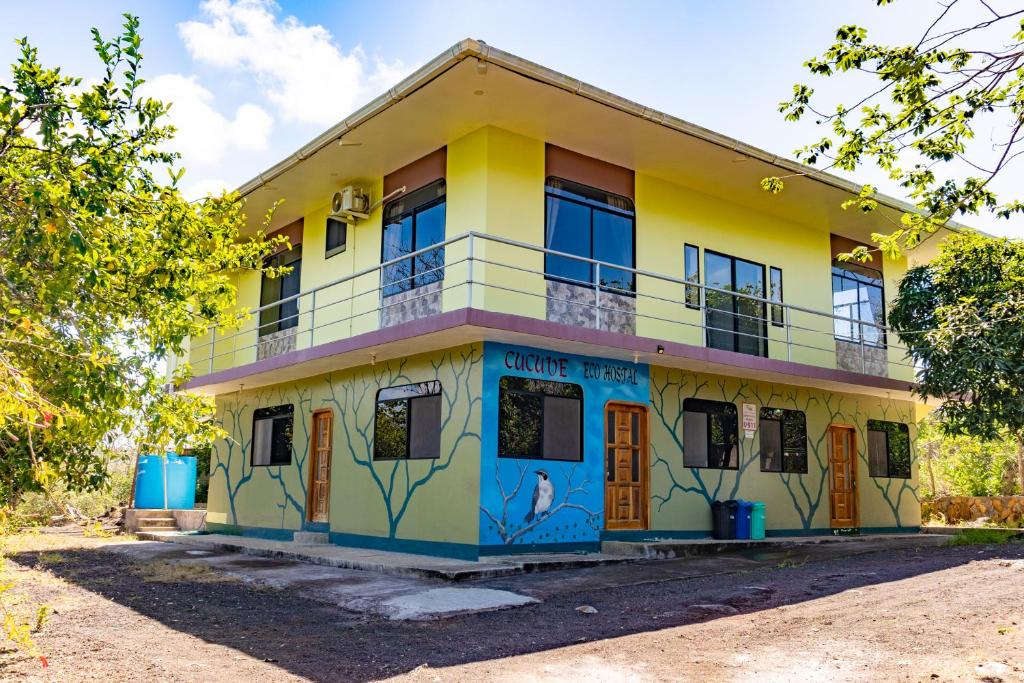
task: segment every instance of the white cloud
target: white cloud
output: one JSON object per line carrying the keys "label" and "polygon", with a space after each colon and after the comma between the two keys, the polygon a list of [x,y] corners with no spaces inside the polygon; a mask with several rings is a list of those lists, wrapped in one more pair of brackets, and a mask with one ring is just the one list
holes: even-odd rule
{"label": "white cloud", "polygon": [[225,117],[213,107],[213,94],[199,83],[195,77],[178,74],[165,74],[147,81],[142,87],[145,95],[171,104],[168,118],[178,131],[169,146],[182,154],[184,165],[212,166],[218,164],[230,151],[260,151],[266,149],[274,119],[258,105],[244,104],[237,108],[232,118]]}
{"label": "white cloud", "polygon": [[200,6],[204,19],[180,23],[178,29],[192,57],[198,61],[222,68],[242,69],[248,72],[265,91],[267,98],[287,121],[325,125],[335,123],[366,100],[395,83],[414,68],[399,61],[387,63],[374,59],[372,65],[360,47],[356,47],[346,54],[338,47],[329,31],[321,25],[305,25],[292,15],[279,19],[280,8],[268,0],[207,0]]}
{"label": "white cloud", "polygon": [[218,195],[222,192],[229,189],[229,184],[223,178],[205,178],[196,182],[186,185],[183,190],[183,194],[187,200],[193,200],[201,199],[209,195]]}

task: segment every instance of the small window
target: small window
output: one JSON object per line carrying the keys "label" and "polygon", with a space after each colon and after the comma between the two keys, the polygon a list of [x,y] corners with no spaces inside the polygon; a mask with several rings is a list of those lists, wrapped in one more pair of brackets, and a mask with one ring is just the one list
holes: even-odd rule
{"label": "small window", "polygon": [[761,408],[759,424],[761,471],[804,474],[808,473],[806,422],[804,411],[769,408]]}
{"label": "small window", "polygon": [[868,439],[869,473],[871,477],[909,478],[911,474],[911,456],[909,430],[907,424],[868,419]]}
{"label": "small window", "polygon": [[291,465],[292,456],[292,441],[294,414],[294,406],[290,404],[280,406],[256,409],[253,414],[253,430],[251,452],[251,466],[261,466]]}
{"label": "small window", "polygon": [[435,459],[440,457],[441,409],[441,384],[436,381],[420,383],[380,389],[377,394],[374,435],[374,459]]}
{"label": "small window", "polygon": [[834,314],[838,317],[834,321],[834,332],[836,339],[880,347],[886,347],[884,293],[882,273],[859,263],[834,260],[832,270],[833,306]]}
{"label": "small window", "polygon": [[583,393],[580,385],[507,376],[501,378],[499,384],[498,453],[501,457],[580,461],[583,453],[582,440]]}
{"label": "small window", "polygon": [[[427,248],[444,241],[446,220],[446,184],[443,178],[421,188],[407,193],[385,205],[382,247],[382,262],[400,260],[383,268],[383,280],[384,296],[388,296],[443,280],[444,247]],[[403,259],[401,257],[427,249],[415,257]]]}
{"label": "small window", "polygon": [[347,223],[332,217],[328,217],[326,223],[326,237],[325,258],[344,252],[347,246]]}
{"label": "small window", "polygon": [[[699,256],[699,250],[697,246],[686,244],[684,246],[684,265],[685,273],[684,278],[689,282],[700,283]],[[685,303],[688,308],[700,309],[700,291],[699,287],[689,286],[685,286]]]}
{"label": "small window", "polygon": [[[300,290],[302,249],[301,244],[267,258],[264,262],[265,268],[291,268],[287,274],[272,278],[266,274],[262,275],[261,288],[259,322],[259,336],[297,327],[299,313],[298,298],[288,298],[299,294]],[[276,306],[270,305],[283,299],[289,299]]]}
{"label": "small window", "polygon": [[769,299],[776,303],[771,306],[771,317],[773,325],[779,327],[783,327],[785,323],[784,310],[782,305],[777,305],[783,303],[783,294],[782,269],[775,267],[770,267],[770,286]]}
{"label": "small window", "polygon": [[684,401],[683,416],[684,466],[688,467],[720,469],[738,469],[738,413],[735,405],[731,403],[690,398]]}

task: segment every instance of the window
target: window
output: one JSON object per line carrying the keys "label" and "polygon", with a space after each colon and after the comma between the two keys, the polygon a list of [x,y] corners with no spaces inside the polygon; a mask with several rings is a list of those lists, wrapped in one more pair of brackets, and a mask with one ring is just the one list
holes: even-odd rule
{"label": "window", "polygon": [[759,298],[765,297],[764,276],[764,265],[705,250],[705,276],[707,286],[727,292],[707,290],[705,294],[706,306],[707,343],[709,347],[760,356],[767,356],[767,328],[765,318],[765,303],[729,293],[733,292]]}
{"label": "window", "polygon": [[873,477],[906,478],[911,477],[911,457],[909,431],[907,424],[868,419],[867,427],[869,466],[869,475]]}
{"label": "window", "polygon": [[[545,248],[629,268],[634,268],[635,226],[635,215],[633,203],[630,199],[557,178],[549,178],[546,183]],[[577,284],[594,286],[595,264],[561,256],[545,255],[545,272],[548,277]],[[619,293],[631,293],[635,291],[634,274],[630,271],[603,266],[600,270],[600,286]]]}
{"label": "window", "polygon": [[[685,273],[684,278],[689,282],[700,283],[699,256],[699,250],[697,246],[686,244],[684,246],[684,267]],[[685,303],[688,308],[700,309],[700,291],[699,287],[685,286]]]}
{"label": "window", "polygon": [[[885,326],[885,315],[882,273],[858,263],[833,261],[832,276],[833,300],[834,315],[853,320],[834,320],[834,332],[837,339],[883,347],[887,344],[884,330],[877,326]],[[872,325],[863,325],[853,321],[863,321]]]}
{"label": "window", "polygon": [[257,409],[253,412],[253,428],[251,452],[251,466],[259,466],[290,465],[292,457],[292,439],[294,416],[294,405],[287,405]]}
{"label": "window", "polygon": [[436,381],[380,389],[377,394],[374,436],[374,459],[399,459],[403,458],[426,459],[440,458],[441,406],[441,384]]}
{"label": "window", "polygon": [[345,251],[347,244],[347,223],[328,216],[326,223],[326,236],[325,259],[334,255]]}
{"label": "window", "polygon": [[806,474],[808,470],[806,424],[804,411],[780,409],[766,407],[761,409],[759,423],[761,471]]}
{"label": "window", "polygon": [[262,275],[260,305],[269,307],[261,310],[259,317],[259,337],[298,326],[298,298],[294,298],[275,306],[268,306],[276,302],[299,294],[301,274],[301,244],[267,258],[264,262],[264,267],[288,267],[292,269],[286,275],[270,278],[267,274]]}
{"label": "window", "polygon": [[499,381],[498,456],[503,457],[580,461],[583,453],[582,441],[583,392],[580,385],[507,376]]}
{"label": "window", "polygon": [[[772,302],[783,303],[782,269],[775,267],[770,267],[770,287],[769,298]],[[784,310],[782,305],[771,305],[771,317],[773,325],[783,327],[785,323]]]}
{"label": "window", "polygon": [[684,465],[688,467],[724,469],[738,469],[738,419],[736,406],[731,403],[690,398],[684,400],[683,417]]}
{"label": "window", "polygon": [[[420,189],[405,194],[385,206],[382,251],[382,262],[391,261],[444,241],[445,222],[446,182],[442,179]],[[439,247],[387,266],[383,270],[383,294],[388,296],[443,280],[444,248]]]}

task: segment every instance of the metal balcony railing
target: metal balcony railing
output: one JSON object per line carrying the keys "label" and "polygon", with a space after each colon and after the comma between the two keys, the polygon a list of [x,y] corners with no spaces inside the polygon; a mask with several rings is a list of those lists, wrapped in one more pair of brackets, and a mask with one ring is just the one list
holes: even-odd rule
{"label": "metal balcony railing", "polygon": [[[465,307],[559,320],[553,309],[584,311],[587,326],[610,330],[609,319],[628,320],[631,334],[722,349],[722,339],[743,340],[761,356],[908,380],[914,379],[914,367],[894,333],[872,322],[777,301],[759,295],[711,287],[693,281],[569,254],[485,233],[468,232],[428,247],[337,279],[242,314],[232,329],[211,328],[205,336],[193,340],[188,358],[195,376],[242,365],[282,351],[269,348],[276,342],[286,350],[306,348],[371,331],[389,324],[387,311],[427,298],[436,313]],[[594,279],[585,281],[554,277],[545,272],[545,255],[589,263]],[[601,273],[632,274],[632,289],[625,289],[602,281]],[[421,269],[396,278],[395,273],[419,259]],[[385,296],[384,290],[405,289],[397,296]],[[274,318],[261,328],[260,317]],[[411,287],[431,280],[430,286]],[[699,297],[686,296],[695,289]],[[550,287],[551,282],[568,287]]]}

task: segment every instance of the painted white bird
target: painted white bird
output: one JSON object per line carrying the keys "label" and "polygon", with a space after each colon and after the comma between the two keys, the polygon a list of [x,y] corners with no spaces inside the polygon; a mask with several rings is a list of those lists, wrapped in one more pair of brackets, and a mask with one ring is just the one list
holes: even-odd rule
{"label": "painted white bird", "polygon": [[525,517],[525,522],[529,523],[549,509],[553,501],[555,493],[553,485],[550,481],[548,473],[543,469],[534,471],[537,475],[537,483],[533,493],[532,504],[530,509]]}

